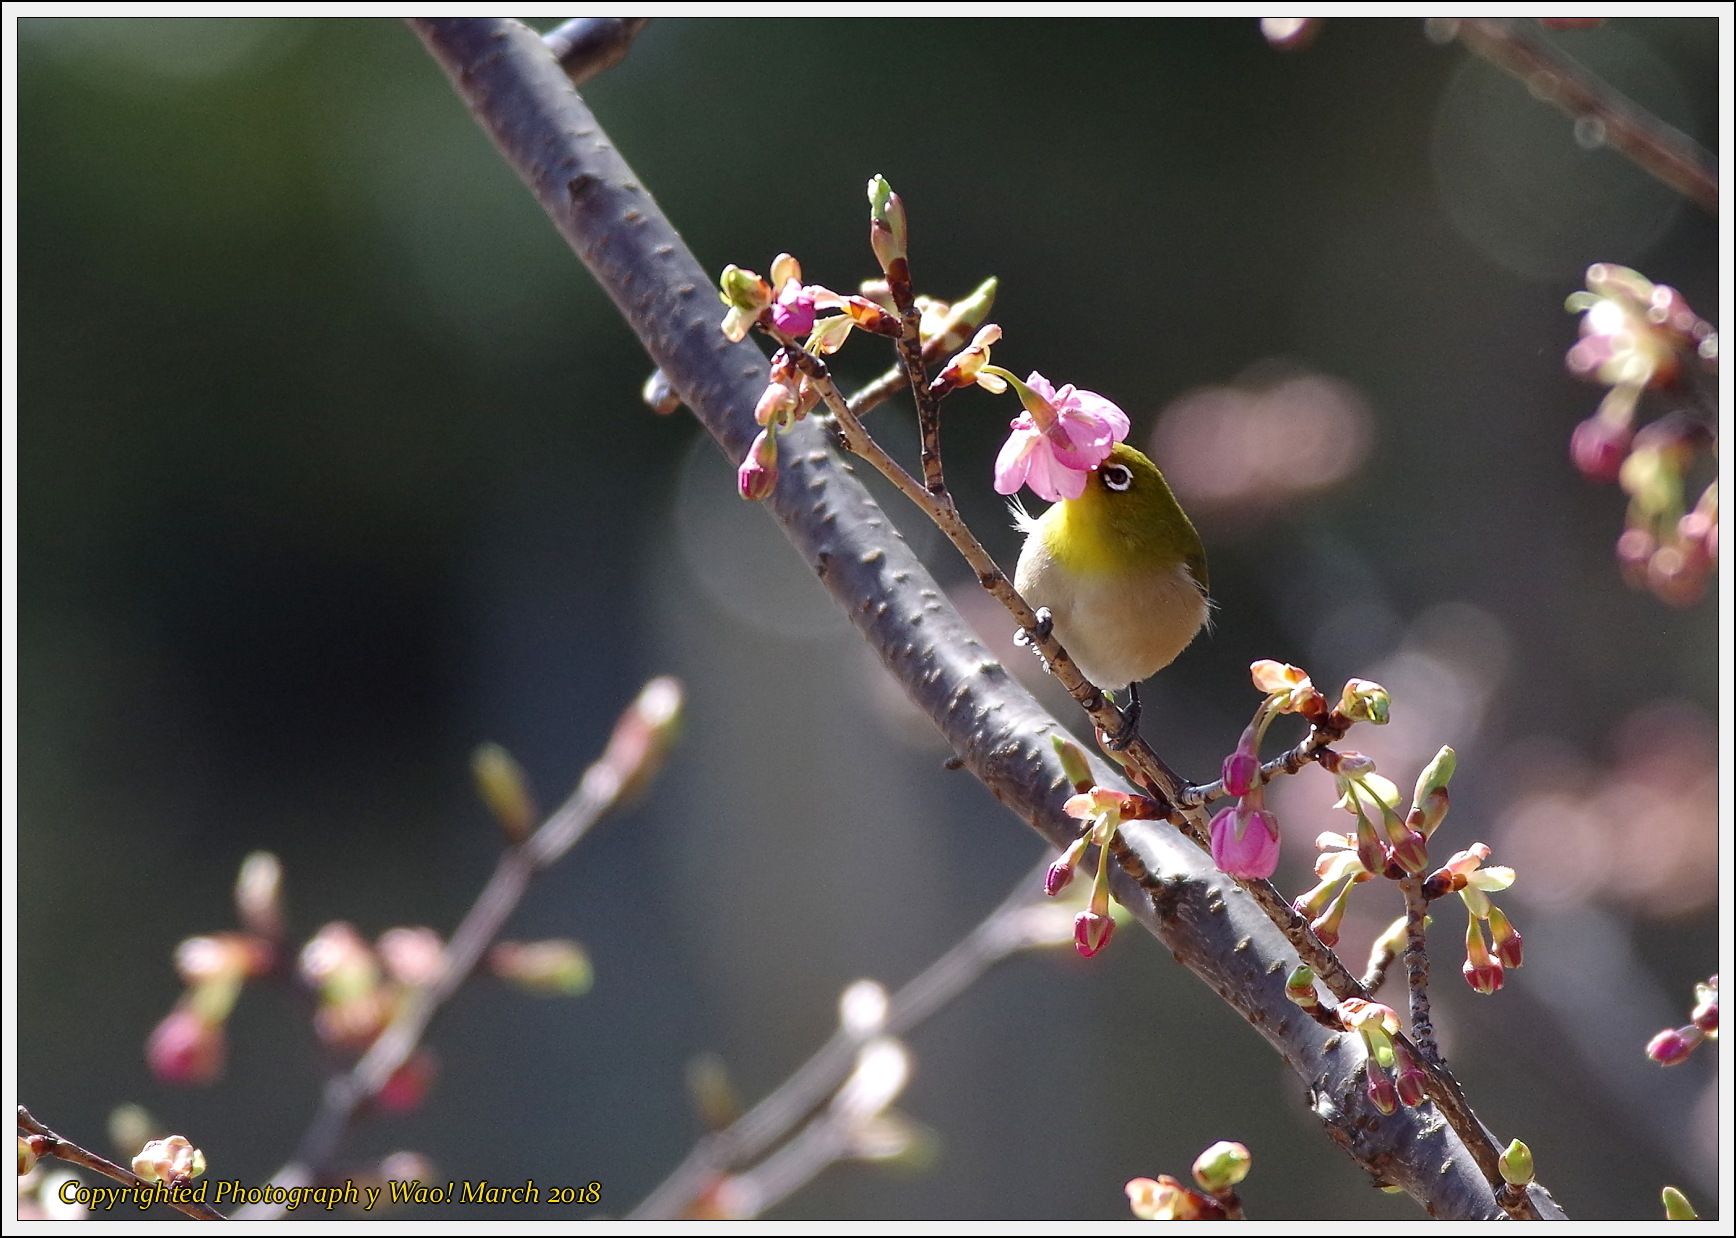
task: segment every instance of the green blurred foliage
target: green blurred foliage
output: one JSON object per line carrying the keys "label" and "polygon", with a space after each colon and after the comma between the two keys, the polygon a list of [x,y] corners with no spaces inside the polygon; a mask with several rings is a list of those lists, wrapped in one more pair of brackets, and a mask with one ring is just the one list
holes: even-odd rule
{"label": "green blurred foliage", "polygon": [[[137,1099],[205,1149],[214,1175],[260,1182],[287,1157],[326,1069],[295,1001],[250,991],[232,1023],[228,1078],[208,1092],[169,1092],[149,1078],[140,1046],[178,992],[170,955],[181,937],[230,925],[228,884],[250,850],[281,854],[298,941],[327,920],[453,927],[498,849],[468,785],[467,753],[484,739],[504,743],[554,804],[646,676],[671,669],[690,683],[693,722],[658,791],[531,894],[512,934],[581,937],[597,963],[596,989],[577,1003],[533,1003],[478,979],[431,1034],[444,1070],[422,1112],[363,1125],[349,1147],[358,1162],[409,1145],[449,1176],[605,1187],[603,1213],[625,1213],[697,1135],[680,1082],[692,1053],[720,1050],[750,1100],[774,1085],[830,1031],[836,992],[860,974],[900,984],[970,927],[1037,856],[1031,838],[890,704],[858,644],[683,416],[654,418],[637,402],[645,356],[404,27],[380,21],[22,19],[18,46],[19,1078],[23,1101],[68,1135],[94,1139],[112,1105]],[[799,254],[811,279],[846,289],[870,273],[862,184],[881,171],[909,204],[918,283],[943,296],[1001,277],[999,362],[1105,392],[1146,432],[1165,403],[1275,356],[1349,381],[1375,412],[1374,450],[1350,484],[1258,523],[1205,528],[1219,608],[1214,634],[1157,681],[1146,733],[1181,769],[1205,777],[1245,723],[1252,657],[1303,663],[1324,686],[1371,670],[1443,603],[1507,652],[1481,709],[1463,719],[1454,812],[1471,842],[1527,775],[1508,758],[1531,735],[1601,758],[1621,719],[1665,697],[1715,710],[1715,604],[1674,612],[1622,586],[1611,553],[1622,500],[1572,473],[1566,440],[1599,395],[1562,371],[1576,325],[1560,304],[1592,260],[1634,265],[1718,319],[1716,227],[1462,49],[1430,45],[1415,21],[1331,21],[1308,50],[1281,54],[1238,21],[659,21],[584,96],[708,269]],[[1214,1139],[1247,1142],[1256,1162],[1243,1194],[1253,1215],[1411,1217],[1328,1145],[1270,1051],[1149,941],[1129,933],[1102,959],[1020,958],[912,1038],[920,1071],[903,1104],[942,1141],[928,1175],[834,1170],[775,1215],[1123,1217],[1126,1178],[1184,1169]],[[1539,1175],[1577,1216],[1651,1216],[1666,1178],[1716,1210],[1692,1111],[1708,1053],[1647,1095],[1639,1042],[1599,1057],[1569,1033],[1548,987],[1461,1000],[1449,932],[1437,968],[1449,1049],[1486,1121],[1536,1150]],[[1717,147],[1717,25],[1652,19],[1551,36],[1702,143]],[[1666,923],[1598,913],[1645,984],[1601,997],[1651,1029],[1686,1013],[1691,982],[1716,966],[1711,910]],[[948,466],[966,513],[1004,559],[1016,549],[986,472],[1010,409],[973,392],[948,405]],[[889,360],[858,340],[839,370],[865,378]],[[1309,855],[1293,836],[1284,889],[1301,888]],[[939,548],[927,556],[945,582],[966,576]],[[876,414],[896,443],[904,414]]]}

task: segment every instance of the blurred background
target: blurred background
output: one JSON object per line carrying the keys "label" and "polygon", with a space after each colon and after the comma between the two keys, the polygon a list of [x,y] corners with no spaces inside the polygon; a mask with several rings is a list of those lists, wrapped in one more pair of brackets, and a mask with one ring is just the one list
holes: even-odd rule
{"label": "blurred background", "polygon": [[[530,892],[508,935],[583,940],[597,980],[582,999],[539,1000],[479,976],[430,1033],[441,1072],[420,1109],[357,1127],[347,1164],[412,1148],[447,1179],[604,1186],[597,1212],[622,1215],[674,1166],[701,1131],[683,1079],[695,1054],[717,1053],[747,1103],[782,1081],[836,1026],[838,992],[860,976],[900,985],[970,929],[1040,859],[1042,845],[947,756],[687,414],[657,418],[639,400],[646,356],[402,24],[359,20],[29,20],[18,22],[18,1078],[21,1098],[48,1124],[99,1149],[111,1109],[132,1101],[206,1149],[214,1176],[264,1183],[313,1113],[327,1061],[290,991],[250,987],[230,1020],[224,1077],[208,1088],[168,1088],[145,1065],[144,1040],[181,993],[171,956],[182,937],[234,927],[229,887],[248,852],[281,856],[294,942],[341,918],[371,940],[396,924],[452,929],[494,865],[500,835],[470,785],[469,752],[492,739],[520,758],[547,806],[560,801],[645,678],[678,674],[691,695],[686,733],[649,798],[601,828]],[[1255,21],[669,21],[581,93],[709,270],[797,253],[809,279],[847,290],[871,274],[862,185],[883,172],[908,203],[918,287],[948,297],[1000,276],[998,362],[1119,401],[1193,510],[1210,553],[1216,626],[1147,688],[1145,735],[1182,772],[1210,778],[1257,702],[1245,668],[1258,656],[1301,664],[1328,690],[1359,674],[1393,690],[1392,726],[1355,738],[1403,788],[1442,743],[1460,753],[1442,848],[1486,841],[1521,875],[1503,905],[1526,936],[1527,964],[1491,999],[1460,983],[1459,908],[1437,915],[1435,990],[1443,1046],[1486,1123],[1534,1148],[1540,1175],[1574,1217],[1656,1217],[1666,1181],[1717,1214],[1715,1048],[1665,1072],[1641,1054],[1718,965],[1716,598],[1678,608],[1624,585],[1612,552],[1626,500],[1573,470],[1567,441],[1603,394],[1563,369],[1578,323],[1561,305],[1595,260],[1632,265],[1719,319],[1716,223],[1419,20],[1331,20],[1303,51],[1268,47]],[[916,1074],[898,1107],[926,1129],[925,1165],[834,1167],[772,1216],[1123,1218],[1128,1177],[1176,1173],[1220,1137],[1252,1147],[1249,1212],[1265,1218],[1416,1217],[1332,1148],[1267,1046],[1142,932],[1090,961],[1066,949],[1016,956],[909,1038]],[[1670,123],[1717,149],[1718,28],[1714,20],[1623,20],[1548,36]],[[969,518],[1005,564],[1017,546],[988,473],[1012,406],[973,390],[947,403],[948,475]],[[1315,832],[1343,826],[1328,778],[1309,770],[1279,791],[1286,893],[1309,885]],[[891,512],[1012,668],[1032,669],[948,549],[896,504]],[[1376,890],[1345,930],[1353,964],[1397,906]],[[876,375],[891,356],[860,336],[839,358],[846,378]],[[915,442],[907,410],[891,405],[873,423],[895,447]],[[1036,686],[1076,731],[1082,719],[1052,687]]]}

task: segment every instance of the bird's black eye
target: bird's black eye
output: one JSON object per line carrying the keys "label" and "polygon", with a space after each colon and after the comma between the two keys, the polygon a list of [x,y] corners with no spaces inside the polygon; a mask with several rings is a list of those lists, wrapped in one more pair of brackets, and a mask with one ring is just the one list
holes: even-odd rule
{"label": "bird's black eye", "polygon": [[1132,481],[1132,473],[1126,466],[1118,464],[1110,464],[1102,467],[1099,471],[1104,483],[1111,491],[1124,492],[1130,488]]}

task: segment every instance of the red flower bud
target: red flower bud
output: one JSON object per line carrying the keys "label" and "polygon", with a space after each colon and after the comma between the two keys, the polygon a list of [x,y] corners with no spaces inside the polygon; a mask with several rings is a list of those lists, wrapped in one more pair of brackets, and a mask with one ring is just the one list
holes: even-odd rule
{"label": "red flower bud", "polygon": [[1084,957],[1091,957],[1103,949],[1108,943],[1113,933],[1114,923],[1110,915],[1089,910],[1079,912],[1074,924],[1076,950]]}
{"label": "red flower bud", "polygon": [[1477,963],[1468,957],[1462,967],[1462,972],[1467,982],[1475,991],[1487,995],[1492,994],[1500,989],[1504,982],[1504,969],[1499,961],[1485,956],[1483,963]]}
{"label": "red flower bud", "polygon": [[394,1113],[408,1113],[418,1108],[431,1088],[436,1071],[435,1059],[427,1049],[419,1051],[395,1071],[375,1096],[375,1102],[383,1110]]}
{"label": "red flower bud", "polygon": [[1571,439],[1570,454],[1575,467],[1590,480],[1601,482],[1615,482],[1632,444],[1632,435],[1630,427],[1614,425],[1604,417],[1594,415],[1576,425]]}
{"label": "red flower bud", "polygon": [[1367,1095],[1376,1108],[1384,1115],[1390,1115],[1396,1112],[1400,1102],[1399,1094],[1392,1080],[1382,1073],[1374,1072],[1371,1067],[1371,1076],[1367,1090]]}
{"label": "red flower bud", "polygon": [[1685,1062],[1704,1037],[1697,1027],[1690,1025],[1683,1028],[1662,1030],[1647,1044],[1646,1055],[1660,1065],[1671,1066]]}
{"label": "red flower bud", "polygon": [[1394,1041],[1395,1067],[1395,1085],[1399,1101],[1407,1107],[1415,1107],[1421,1103],[1425,1096],[1426,1074],[1403,1042]]}
{"label": "red flower bud", "polygon": [[183,1085],[211,1083],[222,1071],[226,1054],[223,1025],[208,1023],[186,1006],[178,1006],[158,1024],[149,1037],[146,1048],[147,1063],[154,1074],[165,1083]]}
{"label": "red flower bud", "polygon": [[1260,763],[1257,757],[1250,752],[1238,750],[1224,759],[1221,772],[1224,789],[1229,795],[1239,798],[1248,795],[1256,786],[1260,770]]}

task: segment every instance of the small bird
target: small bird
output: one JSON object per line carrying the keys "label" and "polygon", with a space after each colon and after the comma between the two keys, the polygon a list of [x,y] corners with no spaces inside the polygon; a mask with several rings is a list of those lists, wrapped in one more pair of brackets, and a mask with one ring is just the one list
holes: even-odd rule
{"label": "small bird", "polygon": [[1015,571],[1015,587],[1044,618],[1081,672],[1098,687],[1113,690],[1131,687],[1131,704],[1114,746],[1125,746],[1137,725],[1139,704],[1136,684],[1171,663],[1209,620],[1207,559],[1200,538],[1158,468],[1144,454],[1124,443],[1118,443],[1089,477],[1079,498],[1058,500],[1036,518],[1014,505],[1016,526],[1027,535]]}

